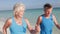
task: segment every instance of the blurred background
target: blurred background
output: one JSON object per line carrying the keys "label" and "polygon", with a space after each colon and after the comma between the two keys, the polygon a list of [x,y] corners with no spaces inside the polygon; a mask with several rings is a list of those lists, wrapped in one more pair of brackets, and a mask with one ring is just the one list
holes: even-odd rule
{"label": "blurred background", "polygon": [[[60,0],[0,0],[0,34],[2,34],[2,28],[5,23],[6,19],[13,16],[13,6],[17,3],[21,3],[25,4],[26,8],[25,12],[24,17],[28,18],[29,21],[33,28],[34,28],[38,17],[39,16],[44,13],[43,10],[43,8],[44,4],[49,3],[53,6],[53,15],[54,13],[56,17],[59,24],[60,24]],[[53,34],[60,34],[60,30],[57,29],[55,25],[53,29]],[[9,28],[8,27],[7,33],[10,34]],[[27,29],[27,34],[30,34],[28,30]]]}

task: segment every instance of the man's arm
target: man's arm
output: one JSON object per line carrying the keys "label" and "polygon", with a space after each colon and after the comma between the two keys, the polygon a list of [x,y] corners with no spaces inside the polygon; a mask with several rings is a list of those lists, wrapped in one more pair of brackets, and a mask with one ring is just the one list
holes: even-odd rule
{"label": "man's arm", "polygon": [[40,32],[40,26],[42,19],[42,17],[40,15],[37,20],[36,27],[35,25],[36,34],[39,32]]}
{"label": "man's arm", "polygon": [[60,26],[57,21],[55,16],[53,14],[53,19],[54,23],[59,30],[60,28]]}

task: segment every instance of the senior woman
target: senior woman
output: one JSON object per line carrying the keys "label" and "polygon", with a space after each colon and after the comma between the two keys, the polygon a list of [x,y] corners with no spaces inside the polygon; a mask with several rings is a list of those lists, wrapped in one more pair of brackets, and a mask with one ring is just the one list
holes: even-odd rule
{"label": "senior woman", "polygon": [[32,31],[31,25],[29,23],[28,19],[23,17],[25,11],[25,7],[23,3],[18,4],[20,3],[18,3],[14,5],[13,9],[14,13],[13,11],[14,15],[12,18],[8,18],[6,21],[6,22],[3,27],[3,34],[7,34],[7,28],[11,29],[10,30],[10,33],[13,34],[26,34],[26,31],[27,27],[30,32]]}

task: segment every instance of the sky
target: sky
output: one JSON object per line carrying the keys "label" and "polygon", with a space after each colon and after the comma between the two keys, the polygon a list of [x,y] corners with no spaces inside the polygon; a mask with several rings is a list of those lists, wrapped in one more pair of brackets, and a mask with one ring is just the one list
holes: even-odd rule
{"label": "sky", "polygon": [[12,10],[14,5],[17,3],[23,3],[26,7],[26,9],[34,9],[39,8],[43,8],[44,4],[49,3],[54,7],[60,7],[60,0],[0,0],[0,10]]}

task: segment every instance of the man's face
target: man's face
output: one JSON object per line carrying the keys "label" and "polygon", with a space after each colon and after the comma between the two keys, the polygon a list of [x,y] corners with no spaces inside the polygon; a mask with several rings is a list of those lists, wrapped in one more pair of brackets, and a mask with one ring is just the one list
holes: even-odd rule
{"label": "man's face", "polygon": [[45,10],[44,8],[44,12],[46,15],[50,15],[52,12],[52,8],[46,8]]}

